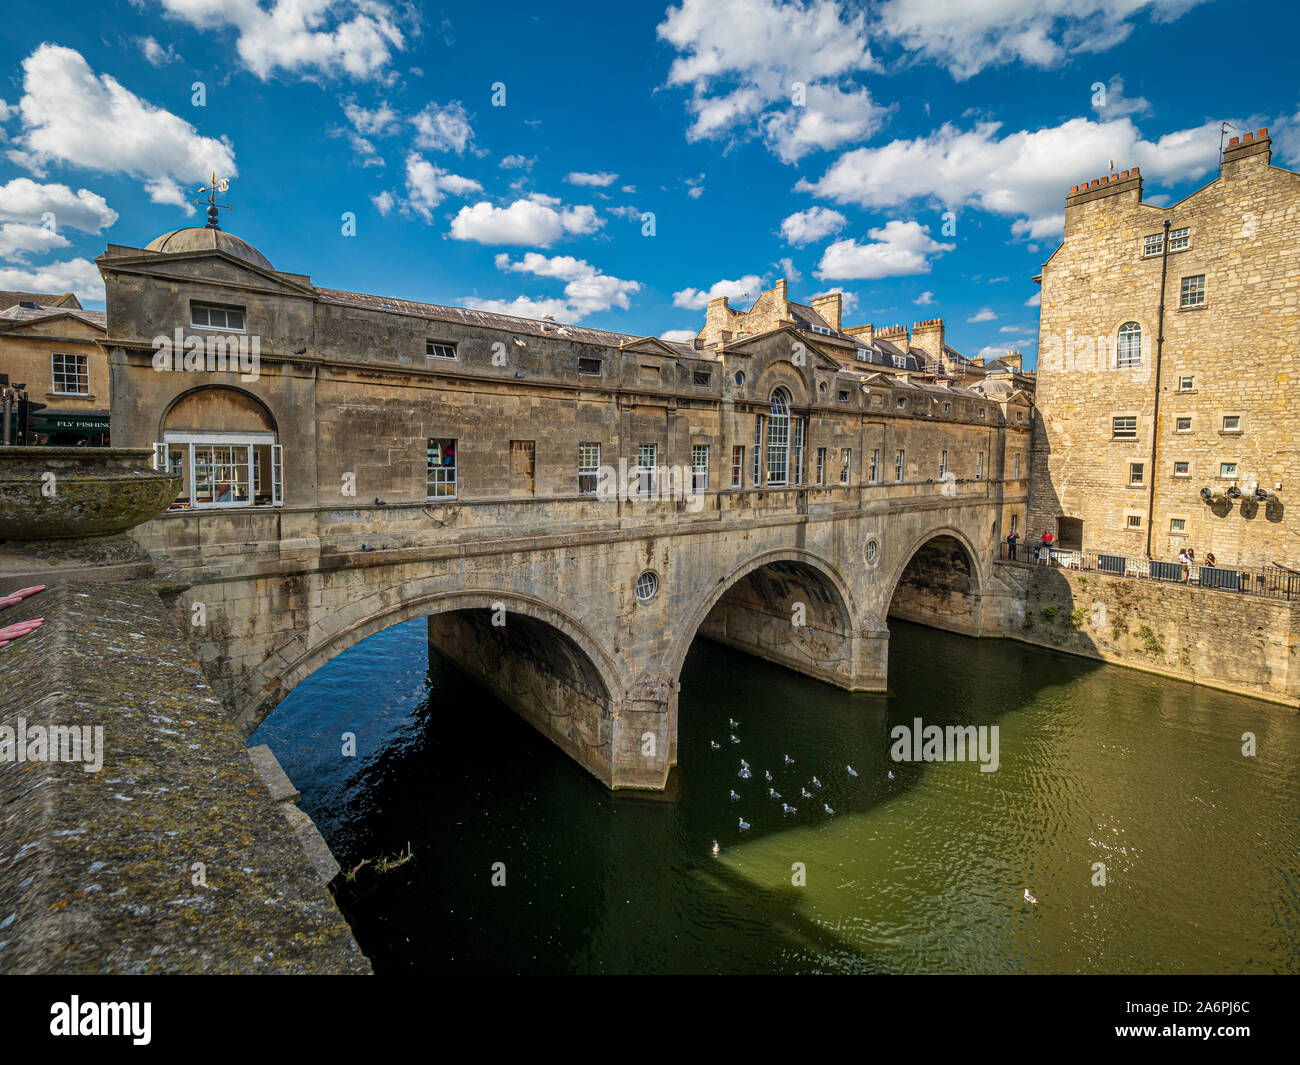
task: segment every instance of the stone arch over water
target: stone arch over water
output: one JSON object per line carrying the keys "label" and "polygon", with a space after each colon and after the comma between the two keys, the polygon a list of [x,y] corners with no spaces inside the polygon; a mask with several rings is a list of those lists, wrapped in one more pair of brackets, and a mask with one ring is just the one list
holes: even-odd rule
{"label": "stone arch over water", "polygon": [[940,528],[928,532],[909,549],[895,570],[889,586],[891,597],[887,605],[887,616],[970,635],[978,635],[982,626],[983,592],[986,584],[979,565],[979,556],[963,533],[953,528]]}

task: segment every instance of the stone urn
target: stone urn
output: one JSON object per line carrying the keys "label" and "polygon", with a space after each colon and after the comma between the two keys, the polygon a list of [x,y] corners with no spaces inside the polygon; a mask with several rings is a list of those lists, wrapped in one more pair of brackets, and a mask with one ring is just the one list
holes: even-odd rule
{"label": "stone urn", "polygon": [[0,446],[0,538],[21,541],[90,537],[117,534],[158,516],[172,503],[180,487],[181,477],[153,469],[151,448]]}

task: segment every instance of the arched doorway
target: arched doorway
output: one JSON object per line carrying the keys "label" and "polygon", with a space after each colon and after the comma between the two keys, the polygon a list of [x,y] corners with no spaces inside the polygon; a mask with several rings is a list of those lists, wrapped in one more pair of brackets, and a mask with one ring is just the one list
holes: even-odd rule
{"label": "arched doorway", "polygon": [[182,483],[171,509],[200,509],[280,506],[283,500],[283,462],[274,419],[261,401],[237,389],[210,385],[185,394],[176,401],[164,417],[161,441],[155,445],[155,467],[168,469],[182,477]]}

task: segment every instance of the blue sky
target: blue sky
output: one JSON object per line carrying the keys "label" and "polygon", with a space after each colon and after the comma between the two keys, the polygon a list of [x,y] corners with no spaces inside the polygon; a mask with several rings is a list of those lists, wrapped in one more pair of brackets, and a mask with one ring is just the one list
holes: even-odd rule
{"label": "blue sky", "polygon": [[[1222,120],[1244,129],[1271,127],[1275,165],[1300,166],[1300,95],[1294,51],[1300,15],[1292,0],[979,0],[889,0],[865,5],[829,0],[681,0],[674,4],[482,5],[472,10],[371,0],[113,0],[95,5],[10,2],[0,95],[0,289],[77,290],[90,306],[103,306],[94,258],[108,242],[142,246],[159,233],[205,220],[188,202],[213,168],[232,179],[221,224],[257,246],[278,269],[310,274],[315,284],[439,303],[479,306],[645,335],[693,335],[709,295],[729,294],[738,306],[784,275],[797,299],[838,288],[846,293],[846,322],[883,325],[943,315],[951,344],[970,355],[1020,346],[1031,359],[1038,325],[1033,277],[1058,243],[1068,185],[1139,163],[1148,200],[1176,200],[1215,177]],[[344,235],[344,212],[355,214],[355,235]]]}

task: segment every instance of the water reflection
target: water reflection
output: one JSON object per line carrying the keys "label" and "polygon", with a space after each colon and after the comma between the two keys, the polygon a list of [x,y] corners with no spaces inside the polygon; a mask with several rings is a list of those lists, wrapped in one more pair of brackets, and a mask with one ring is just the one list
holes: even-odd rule
{"label": "water reflection", "polygon": [[[890,698],[848,694],[701,640],[686,662],[680,704],[680,792],[675,804],[610,794],[527,725],[441,659],[428,660],[423,623],[417,620],[364,640],[300,685],[251,740],[271,743],[343,867],[412,845],[416,859],[383,877],[364,869],[355,884],[336,883],[338,897],[376,971],[791,972],[1290,972],[1300,968],[1300,900],[1296,888],[1300,826],[1300,720],[1279,708],[1005,641],[980,641],[892,622]],[[937,725],[998,725],[1001,768],[981,774],[978,763],[893,763],[889,728],[917,717]],[[340,735],[357,734],[357,758],[339,757]],[[1245,730],[1260,737],[1257,757],[1240,754]],[[787,816],[767,792],[773,785],[799,813]],[[504,863],[506,886],[491,887],[493,863]],[[823,785],[810,801],[800,795],[815,774]],[[754,770],[751,780],[736,777],[742,756]],[[1097,862],[1105,863],[1106,887],[1095,886]],[[1027,886],[1041,902],[1034,908],[1022,900]],[[794,886],[800,862],[807,884]]]}

